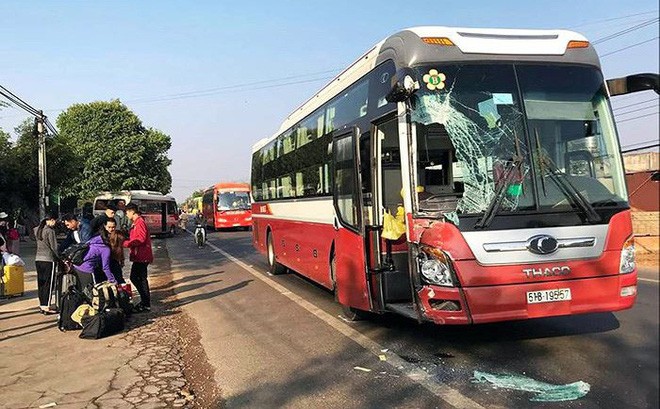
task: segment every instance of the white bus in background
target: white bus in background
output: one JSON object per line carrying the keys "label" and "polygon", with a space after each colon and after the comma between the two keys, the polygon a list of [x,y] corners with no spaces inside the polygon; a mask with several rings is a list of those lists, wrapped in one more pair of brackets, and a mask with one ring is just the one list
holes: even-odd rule
{"label": "white bus in background", "polygon": [[124,200],[126,204],[133,203],[137,204],[147,224],[150,234],[167,234],[172,235],[176,234],[178,219],[178,210],[175,198],[155,191],[139,190],[130,190],[132,191],[110,192],[104,192],[95,198],[93,214],[96,215],[103,214],[109,203],[116,205],[119,200]]}

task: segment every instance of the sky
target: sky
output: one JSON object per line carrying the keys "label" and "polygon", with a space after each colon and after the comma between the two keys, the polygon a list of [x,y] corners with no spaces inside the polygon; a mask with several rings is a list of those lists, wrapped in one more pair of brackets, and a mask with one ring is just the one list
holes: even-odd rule
{"label": "sky", "polygon": [[[579,31],[593,42],[655,18],[654,23],[596,44],[606,79],[642,72],[658,72],[658,0],[627,1],[603,0],[508,1],[504,2],[482,1],[329,1],[137,1],[1,1],[0,50],[1,57],[0,83],[37,109],[43,109],[54,124],[58,114],[72,104],[119,98],[140,117],[145,126],[157,128],[172,137],[171,160],[172,194],[181,201],[193,191],[220,181],[249,181],[251,145],[275,133],[287,115],[377,42],[407,27],[423,25],[470,27],[550,29],[561,28]],[[658,98],[652,91],[614,98],[613,102],[622,146],[634,148],[658,140]],[[21,110],[9,108],[0,111],[0,127],[9,132],[27,117]]]}

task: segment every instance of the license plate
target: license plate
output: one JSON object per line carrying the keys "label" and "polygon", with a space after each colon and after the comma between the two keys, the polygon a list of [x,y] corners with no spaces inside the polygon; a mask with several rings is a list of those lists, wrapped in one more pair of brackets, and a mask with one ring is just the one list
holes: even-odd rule
{"label": "license plate", "polygon": [[569,288],[565,288],[563,289],[543,290],[539,291],[535,291],[527,292],[527,303],[530,304],[538,303],[555,302],[566,301],[571,300],[571,292]]}

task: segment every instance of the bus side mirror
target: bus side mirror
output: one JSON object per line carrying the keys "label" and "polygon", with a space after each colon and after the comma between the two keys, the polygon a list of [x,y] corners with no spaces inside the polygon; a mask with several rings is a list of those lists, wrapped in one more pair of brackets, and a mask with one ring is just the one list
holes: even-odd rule
{"label": "bus side mirror", "polygon": [[392,83],[390,92],[387,94],[386,99],[389,102],[402,102],[408,99],[420,88],[419,83],[415,79],[414,71],[408,68],[406,68],[398,71],[392,78]]}
{"label": "bus side mirror", "polygon": [[660,79],[658,74],[646,73],[642,73],[620,78],[618,78],[607,80],[607,84],[610,92],[610,96],[624,95],[627,94],[647,90],[653,90],[658,94],[660,94]]}

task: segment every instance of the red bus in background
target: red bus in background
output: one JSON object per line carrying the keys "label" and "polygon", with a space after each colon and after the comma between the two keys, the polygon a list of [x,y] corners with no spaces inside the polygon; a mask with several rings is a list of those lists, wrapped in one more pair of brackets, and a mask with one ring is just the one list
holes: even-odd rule
{"label": "red bus in background", "polygon": [[609,97],[651,88],[658,92],[658,75],[644,74],[604,81],[595,49],[580,34],[558,30],[512,30],[436,27],[415,27],[385,38],[285,119],[277,133],[254,144],[252,157],[253,245],[266,255],[272,275],[292,269],[334,292],[349,319],[368,313],[390,312],[438,324],[470,324],[621,310],[633,307],[637,291],[637,274],[631,218],[617,133]]}
{"label": "red bus in background", "polygon": [[218,183],[205,191],[202,197],[202,211],[208,227],[215,229],[221,229],[238,227],[248,229],[252,226],[252,216],[249,184],[241,183]]}

